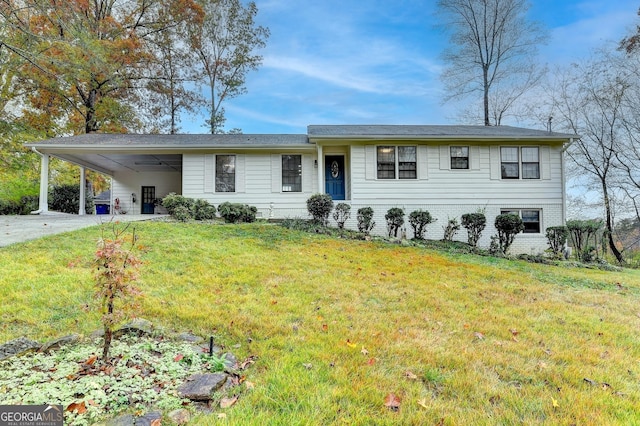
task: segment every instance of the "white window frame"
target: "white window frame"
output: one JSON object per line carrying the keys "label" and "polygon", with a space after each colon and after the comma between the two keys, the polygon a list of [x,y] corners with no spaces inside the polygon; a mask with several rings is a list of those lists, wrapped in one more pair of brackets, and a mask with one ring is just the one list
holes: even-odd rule
{"label": "white window frame", "polygon": [[[470,146],[458,145],[453,146],[449,146],[449,162],[450,170],[470,170]],[[454,167],[454,160],[459,158],[466,158],[466,167]],[[466,157],[458,155],[454,156],[454,149],[459,149],[463,152],[466,148]]]}
{"label": "white window frame", "polygon": [[[505,208],[500,210],[500,214],[504,214],[511,213],[518,214],[525,224],[525,230],[523,230],[523,234],[532,234],[536,235],[538,234],[542,234],[543,228],[543,213],[542,209],[536,208],[521,208],[513,209]],[[523,211],[532,212],[538,212],[538,222],[524,222]],[[527,231],[526,227],[526,223],[538,223],[538,231]]]}
{"label": "white window frame", "polygon": [[[500,168],[500,175],[502,180],[541,180],[541,164],[540,160],[541,154],[541,150],[539,146],[500,146],[499,154]],[[533,164],[537,164],[537,177],[524,177],[524,171],[525,165],[531,165]],[[503,152],[507,149],[517,149],[517,159],[514,161],[504,161]],[[537,151],[537,162],[528,161],[524,161],[524,156],[523,154],[524,150],[531,150],[534,149]],[[508,164],[510,165],[517,164],[517,176],[505,176],[505,171],[504,164]]]}
{"label": "white window frame", "polygon": [[[303,174],[302,170],[303,164],[303,154],[281,154],[281,172],[280,170],[281,177],[281,191],[285,193],[301,193],[303,189],[303,185],[302,178]],[[298,172],[296,176],[294,170],[290,170],[291,175],[286,178],[297,177],[297,182],[290,183],[285,181],[285,169],[284,167],[285,157],[299,157]]]}
{"label": "white window frame", "polygon": [[[215,154],[214,173],[214,184],[215,192],[223,192],[232,193],[236,192],[237,182],[237,155],[233,154]],[[226,190],[220,189],[219,185],[218,176],[218,157],[233,157],[233,190]],[[232,174],[223,170],[222,169],[221,174],[226,175]],[[225,185],[227,183],[220,183]]]}
{"label": "white window frame", "polygon": [[[376,168],[376,178],[380,180],[418,180],[418,147],[415,145],[378,145],[375,150]],[[391,161],[386,161],[381,163],[379,159],[380,155],[380,150],[385,150],[391,150],[390,152],[393,156],[393,170],[388,169],[384,170],[379,169],[381,164],[391,165]],[[413,161],[400,162],[400,152],[401,148],[414,148],[414,154]],[[413,163],[413,169],[403,170],[401,167],[401,163],[409,164]],[[409,177],[402,177],[400,172],[413,172],[413,176]],[[387,172],[385,173],[393,172],[393,176],[389,177],[381,177],[381,172]]]}

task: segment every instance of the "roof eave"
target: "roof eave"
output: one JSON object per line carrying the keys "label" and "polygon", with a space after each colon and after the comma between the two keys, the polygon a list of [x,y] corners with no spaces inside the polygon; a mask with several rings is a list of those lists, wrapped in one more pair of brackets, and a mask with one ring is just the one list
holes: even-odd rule
{"label": "roof eave", "polygon": [[385,140],[404,140],[430,142],[457,140],[477,141],[481,142],[504,141],[516,141],[520,140],[531,141],[543,141],[563,143],[571,139],[575,139],[575,136],[525,136],[488,136],[466,135],[439,135],[435,136],[431,135],[426,136],[414,135],[368,135],[356,136],[334,135],[323,135],[321,136],[310,136],[309,141],[315,143],[327,141],[356,142],[382,141]]}

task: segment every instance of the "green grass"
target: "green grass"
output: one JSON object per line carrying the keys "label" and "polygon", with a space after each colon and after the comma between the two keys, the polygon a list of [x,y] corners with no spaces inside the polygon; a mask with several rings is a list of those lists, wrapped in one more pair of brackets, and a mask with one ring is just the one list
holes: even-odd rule
{"label": "green grass", "polygon": [[[140,223],[136,229],[146,249],[139,286],[144,294],[138,315],[168,328],[214,336],[243,358],[256,354],[257,362],[246,371],[255,388],[243,392],[237,404],[225,411],[228,424],[466,424],[640,424],[640,304],[640,272],[628,270],[617,272],[550,266],[463,254],[446,254],[428,249],[340,239],[287,230],[273,225],[209,225],[166,223]],[[87,334],[100,327],[96,312],[86,307],[94,305],[91,263],[99,228],[92,228],[0,249],[0,342],[23,335],[42,340],[74,331]],[[402,399],[397,413],[383,405],[389,392]],[[193,423],[205,425],[219,421],[216,414],[198,416]],[[591,386],[585,377],[599,384]]]}

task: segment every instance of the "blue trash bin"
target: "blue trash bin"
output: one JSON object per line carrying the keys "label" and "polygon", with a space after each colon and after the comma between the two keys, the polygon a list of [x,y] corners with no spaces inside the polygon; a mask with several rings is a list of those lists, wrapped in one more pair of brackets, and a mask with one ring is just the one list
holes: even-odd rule
{"label": "blue trash bin", "polygon": [[109,214],[110,212],[110,206],[107,204],[96,204],[96,214]]}

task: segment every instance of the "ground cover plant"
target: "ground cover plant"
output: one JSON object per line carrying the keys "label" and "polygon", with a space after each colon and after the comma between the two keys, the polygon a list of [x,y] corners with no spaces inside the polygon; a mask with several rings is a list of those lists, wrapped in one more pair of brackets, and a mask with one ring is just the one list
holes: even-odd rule
{"label": "ground cover plant", "polygon": [[[232,348],[239,359],[256,356],[249,375],[254,388],[243,391],[237,403],[224,411],[224,422],[230,424],[572,424],[636,424],[640,422],[640,341],[636,338],[639,325],[640,273],[632,270],[606,271],[534,264],[492,257],[450,253],[377,241],[349,240],[290,230],[267,224],[238,225],[183,223],[140,223],[136,229],[146,245],[138,286],[143,294],[139,315],[167,328],[214,336],[217,342]],[[99,229],[95,227],[0,249],[0,343],[22,335],[42,340],[75,331],[87,335],[101,326],[97,312],[86,307],[94,302],[91,264]],[[208,425],[220,421],[218,412],[197,415],[192,424]]]}

